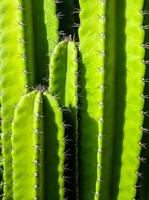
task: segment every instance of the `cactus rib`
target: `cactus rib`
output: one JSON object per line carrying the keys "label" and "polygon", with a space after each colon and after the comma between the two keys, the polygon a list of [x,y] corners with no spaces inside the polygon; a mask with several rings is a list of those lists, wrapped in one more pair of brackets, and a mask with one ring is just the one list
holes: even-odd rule
{"label": "cactus rib", "polygon": [[0,7],[0,26],[1,30],[0,35],[0,43],[3,47],[0,53],[1,63],[1,71],[2,79],[1,84],[2,88],[1,93],[2,91],[2,96],[1,100],[2,106],[2,119],[3,117],[2,125],[3,139],[2,137],[3,149],[4,165],[4,172],[3,176],[4,180],[4,199],[12,199],[12,164],[11,147],[12,149],[11,142],[11,135],[12,131],[11,128],[11,124],[13,117],[14,109],[21,95],[20,93],[26,91],[27,80],[23,73],[26,68],[26,65],[24,57],[25,53],[25,49],[24,45],[20,44],[18,40],[23,39],[23,32],[22,19],[19,13],[18,8],[17,1],[10,1],[12,0],[6,1],[4,0]]}
{"label": "cactus rib", "polygon": [[79,198],[82,199],[89,199],[87,200],[95,199],[95,200],[99,199],[99,194],[101,181],[101,163],[102,141],[103,112],[102,103],[103,105],[104,72],[104,50],[105,52],[104,44],[105,22],[105,2],[96,0],[94,2],[91,6],[89,1],[80,0],[80,26],[79,30],[80,50],[82,61],[80,65],[81,76],[80,101],[82,109],[80,111],[79,130],[80,134],[79,141],[79,168],[80,172],[79,179]]}
{"label": "cactus rib", "polygon": [[34,38],[34,46],[33,44],[34,50],[34,60],[36,68],[36,78],[35,82],[36,84],[40,84],[47,85],[48,74],[48,70],[49,58],[54,47],[57,42],[58,38],[58,20],[56,14],[56,6],[53,0],[48,0],[42,1],[44,0],[39,0],[37,4],[37,0],[33,0],[32,3],[32,7],[34,8],[32,11]]}
{"label": "cactus rib", "polygon": [[67,44],[65,41],[61,41],[54,49],[53,54],[53,56],[51,56],[50,65],[50,75],[49,89],[51,94],[58,97],[56,98],[60,100],[59,101],[60,106],[64,106],[65,104],[65,84],[66,80],[67,62]]}
{"label": "cactus rib", "polygon": [[43,114],[45,119],[44,124],[44,133],[45,131],[44,140],[44,189],[45,199],[58,199],[63,200],[64,198],[65,193],[64,182],[64,163],[65,159],[64,152],[65,148],[64,135],[64,130],[62,113],[55,98],[51,96],[48,92],[44,92],[43,103]]}
{"label": "cactus rib", "polygon": [[30,91],[30,87],[34,86],[35,72],[34,59],[33,38],[33,29],[32,12],[32,7],[31,0],[27,1],[22,0],[18,0],[17,6],[18,12],[19,17],[20,15],[21,20],[20,25],[23,29],[23,33],[22,38],[19,38],[19,41],[20,45],[24,46],[25,49],[23,54],[22,55],[24,58],[26,65],[26,67],[23,72],[24,72],[24,75],[27,79],[27,84],[26,86]]}
{"label": "cactus rib", "polygon": [[[78,194],[78,127],[77,116],[78,96],[77,92],[78,84],[77,75],[78,71],[77,54],[77,50],[74,41],[69,41],[70,38],[66,38],[66,40],[65,41],[61,41],[55,48],[53,54],[53,56],[51,56],[50,75],[50,86],[49,86],[51,94],[55,95],[58,100],[60,106],[66,110],[64,114],[64,121],[71,125],[72,126],[65,131],[65,136],[68,140],[72,141],[71,144],[66,144],[66,148],[65,151],[69,150],[71,148],[70,153],[73,156],[69,156],[69,160],[67,157],[67,163],[65,163],[69,169],[70,166],[72,169],[72,173],[73,174],[69,173],[68,174],[71,178],[73,181],[72,186],[69,186],[72,184],[67,184],[66,188],[67,187],[73,187],[68,189],[74,190],[73,191],[71,195],[71,198],[75,198]],[[69,109],[69,113],[66,114],[66,113]],[[67,176],[67,173],[64,174]],[[69,193],[71,192],[66,192]]]}
{"label": "cactus rib", "polygon": [[41,92],[36,91],[38,92],[36,95],[34,103],[34,109],[33,116],[34,114],[33,125],[33,129],[35,133],[33,136],[33,148],[34,150],[33,155],[33,159],[34,161],[38,161],[38,165],[35,165],[34,177],[35,176],[36,178],[37,176],[35,186],[38,187],[34,189],[36,189],[36,197],[34,198],[44,199],[44,191],[43,193],[44,185],[44,171],[43,160],[44,150],[43,143],[44,135],[43,124],[44,120],[43,111],[43,100]]}
{"label": "cactus rib", "polygon": [[[34,115],[33,113],[35,97],[36,97],[36,92],[32,92],[22,97],[15,111],[14,116],[14,121],[12,127],[13,134],[12,137],[12,145],[13,149],[12,153],[13,161],[13,197],[15,200],[24,199],[33,199],[37,196],[36,192],[37,190],[35,186],[37,185],[37,182],[35,174],[37,171],[37,157],[35,147],[34,147],[37,139],[36,138],[37,131],[33,129],[33,125]],[[22,127],[22,123],[23,121],[23,125]]]}
{"label": "cactus rib", "polygon": [[[124,129],[123,148],[121,162],[122,164],[120,173],[121,179],[120,177],[119,187],[118,200],[122,200],[124,199],[129,200],[135,198],[136,190],[135,184],[137,183],[138,174],[138,170],[140,162],[138,158],[140,154],[141,147],[139,143],[141,140],[142,135],[142,131],[141,127],[143,123],[143,116],[141,112],[143,108],[144,101],[142,96],[143,92],[144,84],[141,77],[144,77],[145,66],[142,61],[144,57],[144,50],[142,46],[144,38],[144,32],[141,27],[143,21],[143,17],[140,11],[143,7],[143,0],[142,0],[135,3],[128,1],[126,1],[126,12],[125,16],[127,21],[125,30],[126,36],[126,66],[127,70],[126,79],[127,86],[126,99],[125,118]],[[136,33],[135,37],[131,34],[135,32]],[[137,100],[137,104],[133,103]]]}
{"label": "cactus rib", "polygon": [[101,176],[103,181],[101,185],[101,199],[115,199],[117,195],[118,191],[118,185],[120,177],[119,173],[121,166],[121,156],[122,148],[123,130],[124,116],[125,104],[126,86],[125,79],[126,79],[125,52],[125,0],[118,1],[108,1],[106,4],[106,22],[105,45],[105,76],[104,81],[105,81],[104,102],[104,114],[105,122],[103,125],[103,132],[104,138],[103,142],[102,163],[103,167]]}
{"label": "cactus rib", "polygon": [[[148,183],[149,177],[149,172],[148,174],[149,166],[149,153],[148,149],[149,139],[149,135],[145,133],[145,130],[149,130],[149,123],[148,119],[149,109],[149,104],[148,99],[145,99],[144,101],[144,105],[143,112],[142,112],[144,116],[144,121],[143,125],[144,133],[140,144],[142,148],[140,157],[140,161],[141,161],[139,170],[140,174],[144,174],[138,178],[138,180],[137,185],[140,186],[141,185],[143,187],[138,187],[137,189],[137,193],[136,198],[138,198],[141,200],[145,200],[149,199],[149,181]],[[149,1],[145,1],[144,4],[143,10],[141,11],[144,17],[143,24],[143,26],[147,27],[146,26],[148,23],[149,25]],[[148,96],[149,94],[149,86],[148,82],[149,78],[149,69],[147,64],[146,67],[145,74],[143,80],[145,85],[144,92],[144,96]],[[142,45],[145,50],[145,55],[144,59],[145,61],[149,60],[149,56],[148,47],[149,37],[148,30],[145,30],[145,37],[143,45]],[[143,175],[143,179],[142,177]]]}

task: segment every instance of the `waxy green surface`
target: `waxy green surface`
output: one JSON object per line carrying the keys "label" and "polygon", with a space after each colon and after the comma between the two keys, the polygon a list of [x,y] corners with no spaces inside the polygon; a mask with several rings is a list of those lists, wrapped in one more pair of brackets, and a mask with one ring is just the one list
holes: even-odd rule
{"label": "waxy green surface", "polygon": [[[144,1],[140,0],[134,4],[134,2],[126,1],[126,26],[125,30],[126,38],[126,43],[125,47],[126,51],[126,88],[127,86],[126,93],[126,102],[125,115],[124,130],[123,145],[123,149],[121,161],[121,166],[119,188],[118,200],[126,199],[127,200],[135,198],[136,190],[136,185],[138,177],[137,173],[138,173],[139,166],[140,162],[139,157],[141,149],[140,143],[142,136],[142,129],[141,129],[143,122],[143,116],[141,111],[143,110],[144,100],[142,95],[144,87],[144,83],[141,78],[144,77],[145,70],[145,66],[143,62],[144,56],[144,50],[142,46],[144,39],[144,32],[141,26],[143,22],[143,16],[140,10],[142,10]],[[133,36],[135,32],[135,37]]]}
{"label": "waxy green surface", "polygon": [[1,96],[2,110],[1,109],[3,121],[2,122],[2,129],[3,135],[2,140],[3,146],[4,168],[4,172],[3,176],[5,184],[4,185],[4,193],[5,195],[3,199],[12,199],[12,159],[11,152],[12,148],[11,141],[12,130],[11,127],[11,123],[13,119],[14,110],[18,101],[22,95],[22,93],[26,92],[27,79],[24,75],[25,65],[25,58],[24,60],[25,49],[24,45],[20,44],[20,39],[23,39],[23,28],[21,24],[22,20],[20,13],[18,9],[18,2],[9,0],[8,1],[4,1],[0,3],[0,43],[3,47],[0,52],[1,66],[1,74],[2,78],[1,83],[2,91],[1,89],[2,98]]}
{"label": "waxy green surface", "polygon": [[79,196],[80,199],[92,200],[93,199],[98,200],[101,181],[101,164],[102,142],[103,113],[103,99],[104,77],[104,53],[105,49],[104,44],[105,20],[105,2],[96,0],[94,2],[91,6],[90,1],[80,0],[80,26],[79,31],[80,51],[82,62],[79,69],[81,74],[80,85],[80,101],[81,107],[79,115],[80,116],[79,125],[79,131],[80,135],[79,140]]}

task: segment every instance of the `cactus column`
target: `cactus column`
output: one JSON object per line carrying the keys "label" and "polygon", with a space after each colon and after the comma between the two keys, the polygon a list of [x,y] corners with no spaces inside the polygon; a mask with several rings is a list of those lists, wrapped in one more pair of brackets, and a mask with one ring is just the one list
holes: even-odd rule
{"label": "cactus column", "polygon": [[3,145],[3,152],[4,162],[3,164],[4,168],[4,172],[3,176],[4,180],[4,192],[5,194],[4,199],[12,199],[13,192],[12,191],[12,163],[11,148],[12,150],[11,141],[11,133],[12,135],[11,123],[13,120],[13,115],[15,107],[22,93],[27,92],[25,87],[27,84],[27,80],[25,76],[24,77],[25,65],[26,65],[24,56],[25,54],[25,50],[24,45],[18,42],[23,38],[22,18],[18,10],[18,6],[16,1],[5,1],[0,3],[0,43],[3,47],[0,53],[1,65],[1,73],[2,77],[1,86],[2,86],[1,90],[2,96],[1,100],[2,106],[1,113],[2,111],[2,129],[3,135],[2,139]]}
{"label": "cactus column", "polygon": [[[57,199],[64,200],[64,159],[65,161],[64,154],[65,145],[64,140],[64,131],[62,113],[59,108],[56,100],[48,93],[41,94],[34,91],[30,93],[23,96],[20,101],[14,115],[12,142],[13,149],[12,153],[13,161],[13,198],[16,200],[23,199],[21,200],[32,199]],[[22,121],[24,125],[22,128]]]}
{"label": "cactus column", "polygon": [[80,51],[82,62],[79,69],[81,73],[80,78],[80,93],[79,93],[81,108],[79,113],[80,117],[79,124],[79,185],[79,198],[89,200],[95,199],[95,200],[99,199],[99,193],[101,181],[101,167],[102,139],[103,115],[103,100],[104,78],[104,53],[105,49],[104,45],[105,25],[105,2],[103,1],[95,0],[93,4],[89,1],[80,0],[80,24],[79,33],[80,47]]}
{"label": "cactus column", "polygon": [[[126,1],[126,27],[125,31],[126,37],[126,46],[125,44],[126,52],[126,68],[127,72],[126,77],[126,83],[127,87],[126,96],[125,121],[124,125],[124,129],[123,148],[121,162],[122,163],[120,175],[119,189],[118,200],[126,199],[127,200],[135,198],[136,191],[136,187],[137,179],[139,175],[138,171],[140,162],[139,158],[141,147],[140,143],[142,136],[142,131],[143,117],[142,113],[144,101],[143,96],[144,83],[142,79],[143,76],[144,78],[145,66],[143,62],[144,56],[144,50],[142,46],[144,39],[144,32],[141,27],[143,22],[143,16],[140,11],[142,10],[144,1],[140,0],[135,4],[129,1]],[[132,33],[136,33],[134,38],[134,34],[132,37]]]}

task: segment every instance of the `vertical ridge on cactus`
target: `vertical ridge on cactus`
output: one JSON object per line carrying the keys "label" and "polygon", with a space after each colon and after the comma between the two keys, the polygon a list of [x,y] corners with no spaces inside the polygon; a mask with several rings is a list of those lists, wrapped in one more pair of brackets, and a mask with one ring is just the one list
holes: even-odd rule
{"label": "vertical ridge on cactus", "polygon": [[64,132],[63,119],[61,110],[59,108],[57,100],[48,93],[46,91],[44,94],[43,101],[43,105],[44,125],[44,133],[45,131],[44,138],[44,190],[44,198],[53,200],[54,199],[58,199],[63,200],[64,198],[65,193],[64,182],[64,164],[65,158],[64,153],[65,149]]}
{"label": "vertical ridge on cactus", "polygon": [[[68,162],[71,162],[72,174],[69,173],[69,175],[76,183],[72,184],[75,186],[72,186],[75,193],[71,198],[75,198],[74,196],[77,195],[78,187],[78,171],[77,173],[78,165],[78,132],[77,128],[78,124],[77,119],[78,95],[78,85],[77,81],[78,77],[77,73],[78,71],[77,54],[77,50],[74,42],[70,40],[72,38],[66,38],[65,41],[61,41],[55,48],[52,56],[51,56],[49,73],[50,73],[49,91],[56,97],[58,101],[60,106],[64,112],[64,123],[69,123],[71,124],[66,125],[65,138],[66,136],[68,140],[72,140],[71,145],[66,143],[66,147],[65,151],[69,151],[73,154],[76,154],[74,155],[69,155],[69,159],[68,157],[66,161],[69,160],[69,161],[65,163],[69,168],[70,163]],[[70,147],[72,149],[72,153],[70,149]]]}
{"label": "vertical ridge on cactus", "polygon": [[36,178],[35,184],[34,186],[36,190],[36,195],[34,198],[44,199],[44,191],[43,193],[44,185],[44,170],[43,163],[44,147],[43,142],[44,138],[43,121],[44,123],[43,108],[43,98],[41,92],[42,91],[37,91],[37,92],[34,103],[33,114],[34,115],[33,122],[33,159],[34,165],[36,160],[39,163],[36,163],[34,170],[34,175]]}
{"label": "vertical ridge on cactus", "polygon": [[61,41],[54,49],[53,56],[51,56],[50,65],[50,76],[49,89],[52,95],[58,96],[57,97],[58,100],[60,105],[63,106],[65,105],[65,86],[66,82],[67,64],[67,44],[65,41]]}
{"label": "vertical ridge on cactus", "polygon": [[80,172],[79,177],[79,199],[99,199],[99,193],[101,181],[101,164],[102,142],[102,138],[103,114],[103,108],[102,106],[103,102],[104,70],[104,37],[101,36],[105,33],[105,2],[96,0],[94,2],[91,6],[89,1],[80,0],[80,10],[81,8],[80,17],[79,39],[80,41],[80,51],[82,59],[82,63],[80,67],[81,75],[80,101],[82,109],[80,110],[79,133],[80,131],[79,142],[79,168]]}
{"label": "vertical ridge on cactus", "polygon": [[[13,149],[12,153],[13,161],[13,198],[17,200],[22,199],[37,198],[44,199],[42,198],[55,199],[63,199],[65,190],[64,187],[64,152],[65,146],[63,138],[64,138],[64,131],[62,113],[59,108],[56,100],[49,93],[44,93],[44,96],[42,97],[40,92],[37,93],[34,91],[21,98],[17,108],[16,108],[14,116],[12,142]],[[20,128],[23,120],[24,126]]]}
{"label": "vertical ridge on cactus", "polygon": [[[104,87],[105,87],[104,94],[104,102],[103,115],[105,119],[105,123],[103,123],[103,143],[102,162],[101,179],[102,181],[100,193],[101,193],[101,199],[104,200],[104,199],[109,200],[113,197],[112,193],[114,193],[113,187],[112,178],[115,178],[115,175],[113,175],[115,166],[114,167],[112,166],[114,162],[113,158],[114,150],[114,136],[118,137],[118,131],[116,131],[115,123],[116,119],[116,112],[115,112],[118,101],[119,90],[118,89],[116,90],[117,79],[116,75],[117,71],[117,66],[122,69],[122,64],[118,66],[118,56],[117,43],[120,44],[117,41],[119,37],[118,35],[121,29],[123,31],[122,27],[118,28],[117,18],[118,19],[120,18],[119,14],[121,13],[122,16],[122,7],[120,10],[120,5],[117,9],[117,1],[107,1],[105,7],[106,11],[105,16],[106,20],[105,29],[105,64]],[[124,2],[120,2],[121,5],[124,5]],[[122,46],[121,48],[121,52],[123,53]],[[121,24],[123,24],[122,18],[121,20]],[[117,184],[115,180],[115,185]],[[124,89],[123,92],[125,92]],[[123,61],[124,63],[124,58]]]}
{"label": "vertical ridge on cactus", "polygon": [[[35,131],[33,126],[34,116],[34,112],[33,114],[34,107],[34,103],[36,95],[36,92],[32,92],[22,97],[15,111],[14,117],[14,121],[12,127],[13,134],[12,137],[12,145],[13,149],[12,153],[13,163],[13,195],[12,199],[17,199],[15,200],[23,199],[21,200],[29,199],[29,198],[33,199],[38,196],[37,195],[37,190],[35,186],[37,185],[37,179],[35,175],[38,166],[36,162],[37,162],[37,150],[35,149],[35,145],[37,138],[36,134],[38,134],[36,128]],[[24,124],[23,128],[22,126],[22,121]]]}
{"label": "vertical ridge on cactus", "polygon": [[33,24],[34,44],[33,46],[34,50],[34,60],[36,68],[36,78],[35,82],[36,84],[40,84],[47,85],[46,77],[48,76],[48,70],[49,58],[55,45],[56,42],[57,44],[58,36],[58,20],[56,14],[56,6],[53,0],[39,0],[37,4],[37,1],[35,0],[32,1]]}
{"label": "vertical ridge on cactus", "polygon": [[[126,38],[126,42],[125,46],[126,52],[126,83],[127,87],[126,92],[126,103],[125,114],[124,131],[123,146],[121,162],[122,164],[120,174],[119,189],[119,193],[117,198],[120,200],[126,199],[127,200],[135,198],[136,189],[135,187],[136,181],[137,183],[139,164],[140,162],[138,158],[140,154],[141,147],[139,143],[142,137],[142,132],[141,127],[143,123],[143,116],[141,112],[143,109],[144,100],[142,95],[143,93],[144,84],[142,80],[142,76],[144,78],[145,66],[143,62],[144,56],[144,50],[142,46],[144,39],[144,32],[141,27],[143,22],[143,17],[140,11],[143,7],[143,1],[139,0],[135,5],[131,1],[126,1],[126,26],[125,30]],[[132,32],[135,32],[135,38]],[[137,98],[137,104],[134,103]]]}
{"label": "vertical ridge on cactus", "polygon": [[66,41],[62,41],[57,45],[56,46],[53,52],[53,55],[51,56],[49,73],[50,73],[49,91],[55,96],[56,96],[59,102],[60,106],[64,106],[69,107],[69,106],[73,107],[77,107],[77,73],[78,69],[77,64],[77,51],[75,45],[72,41],[67,41],[67,38]]}
{"label": "vertical ridge on cactus", "polygon": [[23,30],[22,37],[21,39],[20,37],[18,41],[15,41],[21,44],[20,45],[24,46],[24,53],[21,55],[24,57],[26,65],[26,67],[23,72],[27,79],[27,86],[30,91],[30,87],[32,87],[35,83],[35,70],[34,55],[33,42],[34,44],[33,33],[33,28],[32,11],[32,5],[31,0],[27,1],[22,0],[18,0],[17,5],[18,15],[19,15],[21,19],[20,26],[22,26]]}
{"label": "vertical ridge on cactus", "polygon": [[3,199],[12,199],[12,163],[11,148],[12,150],[11,141],[11,136],[12,132],[11,127],[11,123],[13,120],[13,116],[15,107],[21,95],[21,91],[23,94],[26,90],[25,86],[27,85],[27,80],[23,73],[26,68],[25,59],[24,54],[25,56],[25,50],[24,45],[20,44],[19,40],[23,38],[23,32],[22,19],[19,13],[16,1],[4,1],[0,5],[0,43],[3,47],[0,52],[1,66],[1,74],[2,78],[1,85],[1,93],[2,95],[1,100],[2,106],[1,110],[2,114],[2,128],[3,134],[2,141],[3,145],[4,167],[4,171],[3,176],[5,184],[4,185],[4,191],[5,195]]}
{"label": "vertical ridge on cactus", "polygon": [[[148,171],[149,167],[149,153],[148,149],[149,139],[149,135],[145,132],[149,130],[149,123],[148,119],[149,109],[149,103],[148,99],[145,98],[144,101],[144,106],[142,114],[144,115],[144,121],[143,125],[144,133],[140,144],[142,147],[140,158],[140,166],[139,170],[140,174],[143,174],[138,179],[137,185],[140,186],[141,184],[141,187],[138,187],[137,190],[136,199],[145,200],[147,200],[149,197],[149,184],[148,179],[149,181],[149,175]],[[145,25],[149,24],[149,1],[145,1],[144,4],[142,11],[141,11],[144,17],[143,24],[143,26],[147,26]],[[143,45],[142,45],[145,50],[145,55],[144,60],[149,60],[149,53],[148,48],[149,36],[148,32],[149,30],[146,29],[145,32],[145,37]],[[144,96],[148,96],[149,92],[149,86],[148,82],[149,78],[149,69],[147,64],[146,67],[145,74],[143,80],[145,85],[144,92]]]}

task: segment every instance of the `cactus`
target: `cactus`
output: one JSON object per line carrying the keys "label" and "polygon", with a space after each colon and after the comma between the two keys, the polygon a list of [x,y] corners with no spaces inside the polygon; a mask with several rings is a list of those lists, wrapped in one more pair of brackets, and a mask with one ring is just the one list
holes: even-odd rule
{"label": "cactus", "polygon": [[95,0],[93,5],[91,6],[89,1],[80,0],[80,8],[82,8],[80,14],[80,23],[81,25],[79,29],[80,48],[80,52],[82,59],[80,70],[82,79],[81,78],[80,99],[80,103],[82,108],[80,111],[80,121],[78,125],[80,133],[79,141],[80,151],[79,153],[80,161],[79,192],[81,199],[93,199],[97,200],[99,198],[99,194],[101,177],[101,163],[102,141],[103,115],[103,98],[104,76],[104,50],[105,52],[104,43],[105,15],[105,3],[103,2],[99,3],[99,1]]}
{"label": "cactus", "polygon": [[65,172],[65,175],[70,177],[73,182],[75,182],[71,184],[67,183],[66,189],[68,190],[67,193],[70,193],[69,190],[72,190],[71,199],[76,199],[78,195],[78,185],[77,187],[78,181],[78,125],[77,118],[78,96],[78,76],[77,78],[78,71],[77,54],[77,50],[75,46],[75,44],[69,37],[64,40],[66,41],[61,41],[55,48],[51,57],[50,61],[50,65],[49,74],[50,72],[49,90],[57,99],[59,103],[59,105],[62,109],[64,112],[64,120],[67,127],[65,133],[65,137],[68,141],[72,141],[66,143],[66,152],[69,151],[69,158],[67,158],[68,161],[64,164],[68,166],[67,167],[67,168],[71,167],[71,173],[69,172],[70,173]]}
{"label": "cactus", "polygon": [[[148,162],[144,164],[144,157],[148,158],[148,150],[144,151],[144,142],[149,138],[144,135],[148,132],[148,71],[146,67],[149,63],[148,58],[148,17],[149,13],[147,0],[140,0],[136,2],[125,0],[110,1],[100,0],[41,0],[37,1],[33,0],[26,1],[22,0],[2,0],[0,4],[0,91],[1,119],[2,117],[0,152],[0,196],[4,200],[23,200],[37,199],[62,200],[66,199],[77,200],[130,200],[135,199],[148,200]],[[146,175],[145,179],[141,181],[142,173]],[[141,189],[139,184],[144,185]]]}
{"label": "cactus", "polygon": [[[13,199],[33,199],[37,198],[44,199],[42,198],[49,199],[64,199],[64,191],[63,187],[64,183],[63,177],[64,169],[63,165],[64,159],[64,150],[65,144],[63,139],[64,135],[64,129],[62,121],[62,113],[59,109],[57,101],[48,93],[44,93],[43,98],[41,93],[37,93],[34,91],[24,96],[23,96],[19,103],[14,115],[14,121],[12,127],[13,133],[12,140],[13,152],[12,150],[13,164],[13,171],[14,169],[13,179],[14,183],[13,188]],[[21,127],[22,121],[24,121],[24,128]],[[28,112],[25,112],[27,108]],[[25,157],[27,159],[22,159]],[[22,149],[20,152],[20,148]]]}
{"label": "cactus", "polygon": [[1,34],[0,43],[4,48],[1,49],[0,58],[1,56],[1,74],[2,78],[1,83],[1,91],[2,95],[1,100],[2,108],[1,106],[2,120],[2,129],[3,135],[2,140],[3,144],[4,168],[4,172],[3,177],[5,182],[4,187],[4,191],[6,195],[6,199],[11,199],[12,193],[12,160],[11,151],[12,147],[11,142],[11,133],[12,135],[11,123],[13,119],[14,110],[22,92],[26,92],[26,88],[27,82],[26,77],[23,72],[25,69],[25,58],[24,60],[25,50],[24,45],[20,44],[18,40],[23,39],[23,32],[21,24],[21,16],[18,12],[16,2],[7,1],[3,1],[0,6],[1,26]]}
{"label": "cactus", "polygon": [[[140,166],[139,171],[142,176],[140,176],[137,183],[138,187],[137,194],[137,198],[139,198],[141,200],[145,199],[146,200],[149,198],[148,188],[149,188],[148,178],[149,174],[148,175],[149,161],[149,150],[148,152],[149,135],[147,134],[146,134],[149,128],[148,117],[149,106],[147,97],[146,99],[145,97],[143,113],[144,117],[144,124],[143,122],[144,133],[140,145],[141,143],[142,148],[140,157],[141,161],[142,161]],[[145,1],[142,13],[144,17],[143,26],[145,27],[149,22],[149,11],[148,13],[149,7],[149,2],[147,1]],[[145,37],[143,45],[146,51],[145,52],[145,56],[144,60],[149,60],[148,47],[149,36],[148,31],[149,30],[145,29]],[[145,84],[144,92],[144,96],[147,96],[149,93],[149,87],[148,83],[149,71],[148,67],[146,67],[145,74],[143,80]]]}

